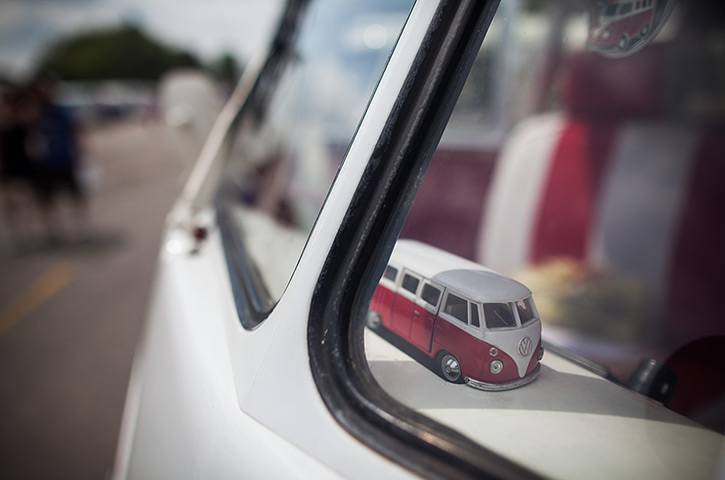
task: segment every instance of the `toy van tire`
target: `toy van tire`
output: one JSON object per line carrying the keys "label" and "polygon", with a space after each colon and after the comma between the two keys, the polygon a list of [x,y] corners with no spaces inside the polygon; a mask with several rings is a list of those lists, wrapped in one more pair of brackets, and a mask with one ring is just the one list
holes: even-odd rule
{"label": "toy van tire", "polygon": [[380,315],[373,310],[368,310],[366,318],[366,323],[368,327],[372,330],[377,330],[381,327],[382,323],[382,319]]}
{"label": "toy van tire", "polygon": [[439,375],[446,380],[452,383],[462,383],[463,377],[460,364],[457,358],[452,354],[442,350],[437,356],[438,360],[437,362]]}

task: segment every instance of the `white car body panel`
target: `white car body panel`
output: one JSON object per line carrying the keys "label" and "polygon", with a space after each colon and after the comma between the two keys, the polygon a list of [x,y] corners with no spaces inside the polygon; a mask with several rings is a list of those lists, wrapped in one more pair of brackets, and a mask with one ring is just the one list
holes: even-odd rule
{"label": "white car body panel", "polygon": [[236,320],[222,251],[216,232],[202,255],[188,255],[190,245],[182,232],[170,232],[162,249],[157,282],[147,332],[138,352],[128,399],[125,426],[120,443],[115,478],[337,478],[334,472],[240,410],[236,398],[229,354],[224,346],[226,333],[223,320]]}
{"label": "white car body panel", "polygon": [[[260,345],[285,343],[284,336],[275,331],[273,321],[252,332],[243,331],[237,318],[218,232],[213,233],[203,254],[191,255],[176,232],[170,232],[162,251],[158,279],[147,332],[139,353],[128,405],[137,404],[134,419],[127,410],[126,422],[134,422],[122,437],[119,457],[129,463],[116,466],[115,478],[337,478],[341,475],[365,478],[384,472],[385,478],[410,478],[408,472],[366,447],[350,436],[332,419],[318,395],[311,379],[270,376],[268,371],[249,368],[247,373],[255,373],[249,388],[266,392],[281,385],[281,391],[269,396],[249,396],[238,402],[233,362],[247,362],[247,366],[269,365],[273,369],[290,370],[288,361],[301,360],[300,371],[309,364],[307,358],[294,359],[291,349],[275,356],[272,347],[262,353]],[[224,345],[233,337],[246,337],[256,348],[250,349],[250,359],[232,358]],[[301,437],[310,443],[301,448],[294,444]],[[278,434],[286,430],[292,441]],[[254,418],[262,412],[270,413],[266,417]]]}

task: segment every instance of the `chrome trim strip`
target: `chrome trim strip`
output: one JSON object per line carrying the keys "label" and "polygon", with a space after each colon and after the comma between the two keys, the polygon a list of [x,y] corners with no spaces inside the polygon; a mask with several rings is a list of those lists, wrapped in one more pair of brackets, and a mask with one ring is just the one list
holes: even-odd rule
{"label": "chrome trim strip", "polygon": [[538,363],[534,371],[528,375],[518,379],[507,382],[499,383],[489,383],[476,380],[469,377],[465,377],[465,382],[468,386],[485,391],[502,391],[509,390],[520,387],[529,383],[536,379],[540,371],[541,365]]}

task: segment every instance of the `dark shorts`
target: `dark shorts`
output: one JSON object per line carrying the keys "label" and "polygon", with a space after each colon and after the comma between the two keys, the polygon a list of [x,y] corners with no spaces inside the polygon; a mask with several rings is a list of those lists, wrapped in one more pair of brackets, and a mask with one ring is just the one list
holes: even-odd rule
{"label": "dark shorts", "polygon": [[42,202],[49,202],[62,191],[67,191],[74,197],[78,199],[82,198],[84,193],[77,175],[74,169],[70,168],[57,169],[39,172],[36,176],[35,187]]}
{"label": "dark shorts", "polygon": [[0,181],[5,182],[30,182],[33,178],[33,171],[29,165],[29,162],[7,162],[7,161],[0,166]]}

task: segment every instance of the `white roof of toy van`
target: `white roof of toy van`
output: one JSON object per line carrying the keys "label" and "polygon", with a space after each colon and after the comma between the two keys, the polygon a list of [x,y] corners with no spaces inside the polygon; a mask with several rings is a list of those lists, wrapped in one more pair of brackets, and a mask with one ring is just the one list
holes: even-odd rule
{"label": "white roof of toy van", "polygon": [[433,281],[443,286],[448,287],[469,298],[481,303],[492,302],[508,302],[515,301],[529,297],[532,293],[525,285],[474,262],[429,245],[414,240],[399,239],[393,251],[390,262],[394,266],[407,269]]}

